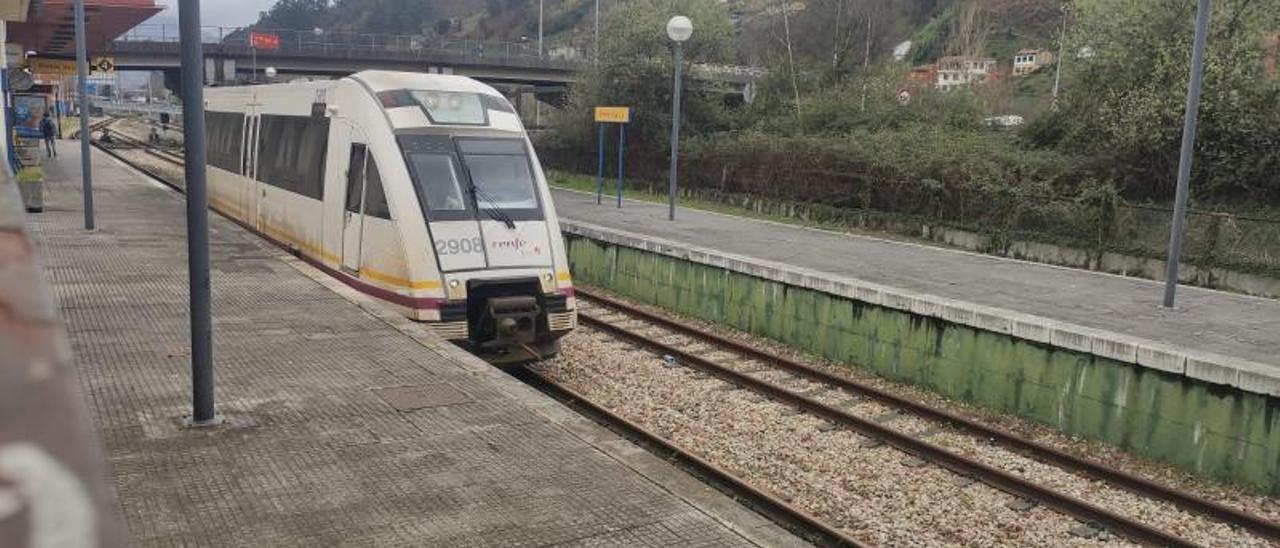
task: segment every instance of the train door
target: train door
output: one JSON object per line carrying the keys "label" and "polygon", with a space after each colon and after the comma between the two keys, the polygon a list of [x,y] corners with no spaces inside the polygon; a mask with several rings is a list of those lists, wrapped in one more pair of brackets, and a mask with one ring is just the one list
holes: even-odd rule
{"label": "train door", "polygon": [[350,147],[349,162],[347,171],[343,218],[342,269],[357,274],[360,268],[364,222],[364,211],[366,191],[366,168],[368,149],[366,144],[353,142]]}
{"label": "train door", "polygon": [[258,136],[259,117],[250,110],[245,116],[242,131],[242,158],[240,174],[246,179],[244,183],[244,197],[243,202],[245,219],[241,219],[250,225],[260,229],[258,218],[258,207],[261,190],[257,181]]}
{"label": "train door", "polygon": [[242,121],[241,144],[241,159],[239,173],[245,180],[241,181],[242,185],[240,204],[243,210],[241,214],[246,217],[241,221],[252,223],[255,216],[254,211],[256,188],[248,168],[252,154],[252,142],[250,138],[250,128],[252,124],[252,115],[247,112]]}

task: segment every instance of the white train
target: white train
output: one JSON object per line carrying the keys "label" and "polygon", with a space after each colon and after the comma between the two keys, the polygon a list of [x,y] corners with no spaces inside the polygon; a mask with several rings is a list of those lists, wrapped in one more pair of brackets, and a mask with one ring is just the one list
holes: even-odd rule
{"label": "white train", "polygon": [[515,109],[501,94],[485,84],[460,76],[369,71],[337,80],[258,86],[213,88],[206,90],[206,125],[210,205],[281,245],[350,286],[397,308],[405,316],[428,323],[447,339],[466,343],[472,351],[496,364],[548,357],[558,351],[557,339],[576,327],[576,305],[560,229],[543,172]]}

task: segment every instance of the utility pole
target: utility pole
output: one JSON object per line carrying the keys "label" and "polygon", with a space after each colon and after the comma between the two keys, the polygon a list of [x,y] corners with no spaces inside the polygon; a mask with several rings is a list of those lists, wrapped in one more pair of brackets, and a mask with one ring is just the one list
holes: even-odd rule
{"label": "utility pole", "polygon": [[1195,146],[1198,115],[1204,68],[1204,59],[1211,8],[1211,0],[1199,0],[1195,35],[1191,63],[1191,73],[1188,91],[1174,211],[1171,225],[1170,242],[1167,256],[1166,281],[1163,304],[1167,308],[1174,308],[1185,226],[1190,179]]}
{"label": "utility pole", "polygon": [[223,420],[215,413],[211,323],[211,286],[210,271],[204,109],[204,66],[200,22],[200,0],[180,0],[181,88],[182,92],[188,252],[189,271],[193,412],[189,425],[195,427],[219,425]]}
{"label": "utility pole", "polygon": [[790,0],[781,0],[782,14],[784,25],[784,31],[787,49],[791,79],[795,102],[796,116],[800,117],[800,99],[798,91],[792,46],[789,28],[789,21],[788,12]]}
{"label": "utility pole", "polygon": [[595,0],[594,29],[594,41],[593,62],[594,66],[598,66],[599,58],[599,34],[600,12],[600,0]]}
{"label": "utility pole", "polygon": [[870,11],[868,11],[867,20],[867,31],[865,45],[863,72],[863,81],[861,101],[861,111],[865,112],[869,81],[869,65],[871,53],[872,25],[873,20]]}
{"label": "utility pole", "polygon": [[540,60],[543,56],[543,16],[544,0],[539,0],[538,25],[538,56]]}
{"label": "utility pole", "polygon": [[95,229],[95,220],[92,187],[92,179],[89,118],[90,112],[87,87],[88,73],[85,9],[84,0],[75,0],[74,11],[76,39],[77,71],[81,126],[80,136],[82,163],[82,186],[85,230]]}
{"label": "utility pole", "polygon": [[1065,34],[1070,8],[1068,4],[1063,4],[1061,9],[1063,12],[1063,18],[1060,36],[1060,44],[1057,62],[1055,72],[1055,78],[1052,93],[1052,97],[1056,106],[1056,100],[1059,95],[1060,82],[1062,71],[1062,66],[1065,60]]}

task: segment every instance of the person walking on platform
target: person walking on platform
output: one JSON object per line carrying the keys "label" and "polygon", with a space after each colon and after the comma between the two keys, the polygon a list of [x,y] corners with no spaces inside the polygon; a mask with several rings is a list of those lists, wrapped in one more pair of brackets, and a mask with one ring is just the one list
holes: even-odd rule
{"label": "person walking on platform", "polygon": [[45,112],[39,126],[40,131],[44,142],[46,146],[46,150],[49,157],[56,157],[56,128],[49,113]]}

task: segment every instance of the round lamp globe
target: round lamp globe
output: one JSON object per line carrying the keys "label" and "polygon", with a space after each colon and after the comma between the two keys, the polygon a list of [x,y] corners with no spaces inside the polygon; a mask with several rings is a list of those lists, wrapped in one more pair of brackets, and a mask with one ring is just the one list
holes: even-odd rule
{"label": "round lamp globe", "polygon": [[671,40],[679,43],[687,40],[691,37],[693,30],[693,26],[691,20],[687,17],[678,15],[671,18],[666,25],[666,30],[668,35]]}

